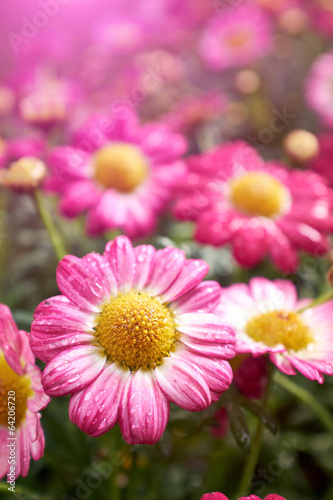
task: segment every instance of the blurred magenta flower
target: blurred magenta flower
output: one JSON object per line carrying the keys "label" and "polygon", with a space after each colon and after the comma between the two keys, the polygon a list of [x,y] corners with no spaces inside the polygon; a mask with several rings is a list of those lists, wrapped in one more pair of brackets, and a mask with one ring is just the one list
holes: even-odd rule
{"label": "blurred magenta flower", "polygon": [[309,0],[306,2],[304,2],[304,8],[308,11],[311,24],[320,36],[324,36],[333,37],[333,5],[331,0]]}
{"label": "blurred magenta flower", "polygon": [[236,346],[238,354],[250,352],[256,357],[267,353],[270,359],[280,370],[288,375],[295,375],[297,370],[310,380],[316,380],[322,384],[324,380],[323,374],[333,375],[333,331],[331,319],[333,310],[333,300],[299,312],[304,306],[309,304],[309,300],[298,300],[296,288],[292,282],[284,280],[271,281],[265,278],[257,278],[250,280],[249,285],[243,284],[234,284],[222,291],[220,303],[215,312],[236,330]]}
{"label": "blurred magenta flower", "polygon": [[241,4],[230,6],[226,13],[223,9],[219,11],[215,15],[208,23],[202,34],[199,45],[199,49],[202,59],[209,69],[216,71],[220,71],[232,68],[246,66],[268,54],[273,48],[273,38],[272,27],[269,16],[262,10],[249,2],[241,2]]}
{"label": "blurred magenta flower", "polygon": [[320,55],[314,62],[310,69],[310,70],[305,87],[305,96],[309,107],[313,109],[324,124],[331,126],[333,125],[333,94],[332,90],[333,84],[333,51]]}
{"label": "blurred magenta flower", "polygon": [[136,115],[128,107],[117,107],[108,118],[94,117],[76,134],[73,146],[56,147],[51,153],[49,163],[52,174],[47,187],[61,195],[60,209],[62,214],[68,217],[75,217],[82,212],[88,211],[87,231],[91,235],[97,235],[109,230],[120,229],[133,239],[146,236],[154,231],[158,218],[170,202],[176,187],[184,177],[185,165],[178,159],[187,149],[185,137],[172,133],[164,124],[156,123],[139,126]]}
{"label": "blurred magenta flower", "polygon": [[171,247],[156,251],[151,245],[143,245],[133,248],[128,237],[120,236],[107,244],[104,255],[92,253],[82,258],[67,256],[61,261],[57,270],[57,283],[63,294],[42,302],[36,310],[32,327],[33,348],[36,355],[47,363],[43,376],[44,388],[49,395],[56,396],[72,394],[69,410],[71,420],[82,430],[92,436],[104,434],[118,422],[126,442],[152,444],[159,440],[167,424],[170,400],[188,411],[200,411],[218,399],[231,383],[232,371],[227,359],[234,356],[234,332],[212,313],[220,295],[220,286],[214,282],[201,282],[208,270],[208,264],[199,260],[186,260],[184,251]]}
{"label": "blurred magenta flower", "polygon": [[[0,303],[0,452],[0,480],[7,474],[16,478],[21,475],[25,477],[29,472],[30,457],[37,461],[43,456],[45,443],[43,431],[40,422],[40,410],[46,407],[50,399],[44,392],[41,382],[41,374],[39,369],[35,364],[35,359],[29,344],[29,337],[27,332],[18,330],[8,307]],[[8,412],[14,412],[14,418],[8,418],[13,414]],[[14,444],[9,447],[9,442]]]}
{"label": "blurred magenta flower", "polygon": [[319,145],[319,151],[316,157],[311,160],[308,166],[324,177],[328,179],[330,186],[333,186],[333,171],[332,167],[333,149],[333,131],[326,131],[328,132],[323,132],[318,135]]}
{"label": "blurred magenta flower", "polygon": [[331,213],[332,194],[324,179],[315,173],[296,170],[289,170],[274,160],[265,164],[255,150],[242,141],[222,145],[214,151],[189,158],[186,182],[180,188],[174,212],[177,219],[196,221],[195,240],[219,247],[228,243],[232,245],[234,257],[241,266],[248,267],[256,266],[264,257],[269,256],[277,267],[284,272],[292,272],[297,268],[298,262],[297,251],[304,250],[317,256],[325,254],[329,248],[328,234],[333,230],[333,219]]}

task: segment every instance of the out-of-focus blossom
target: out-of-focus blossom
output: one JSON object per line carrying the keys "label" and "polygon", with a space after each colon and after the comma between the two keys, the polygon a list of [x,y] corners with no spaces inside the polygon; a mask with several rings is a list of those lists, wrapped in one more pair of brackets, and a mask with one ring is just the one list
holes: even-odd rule
{"label": "out-of-focus blossom", "polygon": [[178,159],[186,151],[186,142],[183,136],[171,133],[165,125],[158,123],[149,124],[139,127],[135,113],[124,106],[114,110],[109,118],[94,117],[76,135],[73,146],[58,147],[50,154],[49,165],[53,174],[48,184],[48,188],[61,194],[60,210],[66,217],[74,217],[83,212],[88,211],[88,219],[87,230],[90,235],[100,234],[109,229],[120,229],[132,238],[142,237],[152,233],[158,220],[159,215],[163,212],[173,196],[176,187],[184,177],[185,168],[183,162]]}
{"label": "out-of-focus blossom", "polygon": [[[34,460],[38,460],[43,456],[45,442],[40,420],[41,416],[39,410],[45,408],[50,399],[44,392],[41,382],[41,374],[39,369],[35,364],[35,359],[29,344],[29,337],[27,332],[18,330],[8,307],[0,303],[0,453],[0,480],[8,473],[8,482],[21,475],[25,477],[28,473],[31,456]],[[9,418],[12,406],[14,409],[15,418]]]}
{"label": "out-of-focus blossom", "polygon": [[13,110],[15,104],[16,98],[14,91],[8,86],[6,85],[0,85],[0,116],[3,117],[9,115]]}
{"label": "out-of-focus blossom", "polygon": [[0,170],[0,185],[3,185],[13,190],[20,192],[29,192],[34,190],[41,185],[47,174],[47,169],[45,163],[41,160],[35,157],[25,156],[10,164],[8,168]]}
{"label": "out-of-focus blossom", "polygon": [[283,142],[284,150],[288,156],[289,156],[298,163],[302,164],[307,162],[317,155],[319,150],[319,143],[316,135],[306,130],[301,129],[297,129],[292,131],[286,135]]}
{"label": "out-of-focus blossom", "polygon": [[163,121],[169,125],[171,129],[177,132],[188,133],[192,133],[200,126],[215,120],[221,117],[225,110],[227,101],[225,95],[212,93],[207,95],[192,96],[184,99],[173,106],[173,107],[167,114],[163,116]]}
{"label": "out-of-focus blossom", "polygon": [[333,4],[331,0],[308,0],[303,4],[309,14],[309,18],[312,25],[321,36],[324,35],[331,37],[333,36]]}
{"label": "out-of-focus blossom", "polygon": [[246,66],[266,55],[272,50],[273,44],[272,26],[269,18],[265,12],[247,2],[233,8],[231,12],[221,14],[213,17],[207,25],[203,32],[199,45],[199,50],[202,58],[208,68],[214,71],[220,71],[230,68]]}
{"label": "out-of-focus blossom", "polygon": [[196,222],[195,239],[200,242],[220,246],[231,243],[234,256],[238,263],[245,267],[255,266],[268,255],[278,268],[285,272],[292,272],[297,268],[298,262],[297,251],[304,250],[317,256],[325,254],[329,248],[328,234],[333,230],[333,219],[331,215],[331,207],[332,193],[321,176],[312,172],[287,169],[277,162],[264,163],[257,153],[255,149],[240,141],[228,143],[211,152],[189,158],[186,182],[180,187],[178,199],[174,208],[175,218]]}
{"label": "out-of-focus blossom", "polygon": [[333,51],[319,56],[315,61],[312,66],[306,82],[305,91],[305,96],[309,106],[316,112],[324,124],[329,125],[333,125]]}
{"label": "out-of-focus blossom", "polygon": [[328,179],[331,186],[333,186],[333,132],[324,132],[318,135],[319,145],[319,151],[316,157],[309,163],[309,167],[323,176]]}
{"label": "out-of-focus blossom", "polygon": [[292,282],[284,280],[269,281],[265,278],[253,278],[248,285],[244,284],[234,284],[222,291],[220,304],[216,311],[236,329],[236,345],[238,353],[252,353],[255,357],[267,353],[270,359],[280,370],[288,375],[295,375],[297,370],[310,380],[316,380],[322,384],[324,380],[323,374],[333,375],[333,330],[332,326],[333,300],[314,307],[301,310],[309,301],[305,304],[304,300],[298,301],[296,287]]}
{"label": "out-of-focus blossom", "polygon": [[68,119],[75,103],[77,103],[80,94],[77,85],[69,81],[46,76],[48,77],[36,78],[31,85],[29,84],[23,91],[23,95],[18,101],[18,106],[19,112],[23,121],[31,125],[37,126],[43,129],[48,129],[60,123],[62,123]]}
{"label": "out-of-focus blossom", "polygon": [[156,251],[152,246],[142,245],[134,248],[127,237],[121,236],[108,243],[103,256],[92,252],[81,259],[67,255],[60,263],[57,270],[57,283],[63,295],[53,297],[41,303],[36,310],[32,327],[33,348],[36,355],[47,363],[43,376],[44,388],[49,395],[58,396],[72,394],[69,411],[71,420],[82,430],[93,436],[104,434],[118,422],[126,442],[152,444],[159,440],[168,421],[170,400],[188,411],[200,411],[218,399],[231,383],[232,371],[227,359],[234,357],[234,332],[212,313],[222,290],[216,282],[201,282],[208,270],[208,264],[199,260],[187,260],[183,251],[170,247]]}
{"label": "out-of-focus blossom", "polygon": [[7,141],[3,140],[5,139],[0,139],[0,168],[6,165],[8,158],[8,148]]}
{"label": "out-of-focus blossom", "polygon": [[10,160],[17,160],[23,157],[36,157],[40,158],[43,157],[46,151],[46,142],[44,138],[40,137],[30,137],[27,135],[23,137],[9,138],[6,142],[7,146],[8,158]]}
{"label": "out-of-focus blossom", "polygon": [[244,396],[250,399],[260,399],[263,395],[267,381],[267,359],[264,357],[255,358],[252,356],[247,356],[243,359],[241,361],[237,368],[234,368],[234,364],[240,356],[237,356],[230,361],[234,372],[234,384]]}
{"label": "out-of-focus blossom", "polygon": [[[263,396],[267,381],[267,364],[268,360],[265,356],[255,357],[251,355],[239,355],[229,361],[233,371],[233,384],[247,399],[259,399]],[[210,430],[213,436],[221,438],[225,436],[228,430],[229,424],[228,414],[226,408],[222,407],[213,416],[216,425],[211,427]]]}

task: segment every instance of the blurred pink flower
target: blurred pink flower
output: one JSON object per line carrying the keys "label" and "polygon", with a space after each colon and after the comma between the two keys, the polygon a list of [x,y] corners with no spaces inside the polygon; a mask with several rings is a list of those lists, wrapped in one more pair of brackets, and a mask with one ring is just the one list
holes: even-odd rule
{"label": "blurred pink flower", "polygon": [[332,194],[324,179],[315,173],[287,169],[277,162],[264,163],[257,153],[255,149],[240,141],[222,145],[215,150],[201,155],[190,157],[188,161],[188,171],[186,180],[180,187],[174,211],[176,218],[196,222],[195,238],[198,242],[219,246],[231,243],[235,260],[244,267],[253,267],[268,255],[277,267],[284,272],[293,272],[298,266],[298,251],[304,250],[317,256],[325,254],[329,248],[328,234],[333,230],[333,219],[331,213],[331,204]]}
{"label": "blurred pink flower", "polygon": [[333,37],[333,4],[331,0],[309,0],[306,2],[304,2],[304,6],[309,14],[309,18],[312,25],[317,32],[321,36],[325,35],[329,37]]}
{"label": "blurred pink flower", "polygon": [[188,411],[200,411],[218,399],[231,383],[232,371],[227,359],[234,356],[234,332],[212,313],[222,290],[216,282],[201,282],[208,270],[208,264],[199,260],[187,260],[182,250],[171,247],[156,251],[151,245],[142,245],[134,248],[127,237],[121,236],[108,243],[103,255],[91,253],[81,259],[67,255],[60,263],[57,270],[57,283],[63,295],[53,297],[41,303],[36,310],[31,334],[35,354],[47,363],[43,376],[43,385],[48,395],[57,396],[72,394],[69,411],[71,420],[82,430],[92,436],[104,434],[119,421],[121,432],[128,443],[153,444],[159,440],[168,422],[170,400]]}
{"label": "blurred pink flower", "polygon": [[226,12],[222,10],[209,21],[203,32],[199,45],[199,50],[202,58],[208,68],[214,71],[219,71],[236,67],[244,67],[270,53],[273,47],[273,39],[272,28],[269,16],[261,9],[246,1],[239,6],[235,6]]}
{"label": "blurred pink flower", "polygon": [[88,211],[87,231],[91,235],[100,234],[111,229],[120,229],[132,238],[138,238],[152,233],[160,215],[169,203],[176,187],[184,176],[185,166],[179,158],[186,150],[186,141],[182,136],[171,133],[165,125],[156,123],[139,126],[136,115],[126,107],[117,107],[109,118],[94,117],[76,134],[73,146],[56,147],[50,155],[49,165],[53,174],[48,184],[49,189],[61,194],[60,210],[66,217],[74,217],[83,212]]}
{"label": "blurred pink flower", "polygon": [[[30,347],[28,332],[19,331],[7,306],[0,304],[0,453],[0,480],[8,473],[16,478],[21,475],[25,477],[28,474],[30,459],[39,460],[43,455],[45,442],[40,420],[41,416],[39,410],[45,408],[50,399],[44,392],[41,382],[41,374],[39,369],[35,364],[35,359]],[[12,448],[8,447],[11,438],[14,444]],[[10,452],[15,462],[9,462]],[[14,418],[9,416],[14,412]]]}
{"label": "blurred pink flower", "polygon": [[333,51],[319,56],[312,65],[305,86],[305,96],[309,106],[316,112],[323,123],[327,125],[333,125]]}
{"label": "blurred pink flower", "polygon": [[288,375],[295,375],[297,370],[310,380],[316,380],[322,384],[324,380],[323,374],[333,375],[333,330],[332,326],[333,300],[299,312],[310,301],[298,300],[296,288],[292,282],[284,280],[271,281],[264,278],[252,278],[248,284],[234,284],[222,291],[220,303],[215,312],[230,324],[236,330],[236,348],[238,353],[246,353],[250,352],[256,357],[267,353],[270,359],[280,370]]}
{"label": "blurred pink flower", "polygon": [[186,97],[182,100],[174,105],[169,112],[162,117],[163,121],[170,126],[170,128],[176,132],[191,133],[200,126],[220,118],[226,109],[227,99],[223,94],[217,94],[211,91],[211,93]]}
{"label": "blurred pink flower", "polygon": [[330,185],[333,186],[333,130],[328,132],[323,132],[318,135],[319,145],[319,152],[317,156],[310,161],[309,167],[324,177],[328,179]]}

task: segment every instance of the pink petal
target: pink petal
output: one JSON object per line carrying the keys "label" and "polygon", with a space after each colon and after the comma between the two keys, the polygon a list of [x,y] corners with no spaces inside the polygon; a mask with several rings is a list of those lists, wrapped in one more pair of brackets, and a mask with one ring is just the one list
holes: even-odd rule
{"label": "pink petal", "polygon": [[110,294],[115,296],[118,292],[118,287],[116,278],[114,272],[113,272],[107,259],[103,256],[97,253],[93,252],[88,254],[82,258],[83,262],[89,267],[96,276],[98,276],[99,281],[99,285],[103,288],[105,298],[109,298]]}
{"label": "pink petal", "polygon": [[119,404],[124,385],[130,374],[129,370],[125,370],[118,368],[114,363],[106,365],[100,374],[89,386],[78,392],[72,395],[69,406],[69,414],[71,421],[79,427],[84,432],[94,437],[101,435],[111,429],[118,422],[118,414]]}
{"label": "pink petal", "polygon": [[78,346],[58,355],[49,362],[43,372],[42,380],[45,392],[51,396],[60,396],[69,394],[81,390],[89,384],[93,382],[102,370],[107,359],[101,355],[100,349],[94,346]]}
{"label": "pink petal", "polygon": [[62,293],[79,307],[88,311],[99,312],[99,306],[103,300],[103,289],[99,282],[98,277],[83,260],[71,255],[68,255],[62,259],[58,266],[56,274],[58,286]]}
{"label": "pink petal", "polygon": [[178,324],[177,329],[195,341],[206,343],[224,344],[228,343],[235,344],[235,335],[233,329],[225,324],[219,317],[211,313],[186,313],[188,314],[177,315]]}
{"label": "pink petal", "polygon": [[196,366],[202,373],[211,391],[219,394],[219,396],[229,388],[233,378],[233,372],[229,363],[223,360],[215,358],[209,358],[195,354],[187,350],[182,350],[173,354],[174,358],[184,359],[188,364]]}
{"label": "pink petal", "polygon": [[167,290],[176,279],[180,273],[185,263],[185,255],[183,251],[173,247],[168,247],[161,250],[159,250],[155,253],[151,267],[152,269],[148,282],[146,286],[147,291],[153,295],[160,295]]}
{"label": "pink petal", "polygon": [[160,390],[156,382],[154,372],[138,370],[130,376],[126,382],[121,398],[119,410],[119,423],[122,434],[125,440],[130,444],[154,444],[160,439],[165,429],[169,416],[169,403]]}
{"label": "pink petal", "polygon": [[292,245],[289,239],[276,225],[274,232],[268,251],[274,264],[284,273],[290,273],[294,272],[297,268],[299,264],[299,259],[297,253],[295,249]]}
{"label": "pink petal", "polygon": [[153,259],[156,252],[155,248],[150,245],[140,245],[134,248],[134,252],[136,263],[134,280],[133,281],[133,287],[138,290],[141,290],[147,284],[148,280],[152,267]]}
{"label": "pink petal", "polygon": [[[273,282],[265,278],[257,277],[251,279],[249,283],[249,288],[252,296],[258,308],[264,312],[270,310],[277,310],[287,308],[290,303],[290,292],[285,296],[285,288],[282,281],[282,285],[278,286]],[[291,282],[287,286],[289,290],[295,286]],[[277,284],[281,283],[282,280]]]}
{"label": "pink petal", "polygon": [[219,284],[213,281],[206,281],[198,284],[197,286],[181,296],[171,304],[170,308],[180,314],[198,311],[211,312],[216,308],[220,298],[222,290]]}
{"label": "pink petal", "polygon": [[135,258],[131,241],[125,236],[119,236],[114,240],[109,242],[106,246],[104,255],[108,260],[117,280],[119,292],[126,293],[131,290],[133,284],[135,269]]}
{"label": "pink petal", "polygon": [[68,185],[63,193],[59,206],[59,208],[62,214],[68,217],[75,217],[88,209],[95,204],[101,195],[100,191],[91,180],[81,180]]}
{"label": "pink petal", "polygon": [[180,273],[175,280],[171,285],[162,295],[164,301],[169,302],[175,300],[199,284],[209,271],[209,267],[207,263],[201,260],[187,259],[184,264]]}
{"label": "pink petal", "polygon": [[182,359],[180,359],[172,356],[164,359],[162,364],[156,368],[156,379],[160,388],[167,398],[185,410],[194,411],[199,411],[209,406],[211,402],[211,396],[209,387],[200,370],[194,365],[192,365]]}
{"label": "pink petal", "polygon": [[42,457],[44,453],[45,443],[45,439],[44,435],[43,430],[40,423],[41,416],[38,412],[36,415],[37,419],[37,437],[35,441],[30,444],[30,449],[31,455],[34,460],[38,460]]}

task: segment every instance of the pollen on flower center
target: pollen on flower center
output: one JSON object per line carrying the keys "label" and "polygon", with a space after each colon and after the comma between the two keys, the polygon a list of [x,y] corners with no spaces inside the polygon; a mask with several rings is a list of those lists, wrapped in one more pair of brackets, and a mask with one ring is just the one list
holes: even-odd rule
{"label": "pollen on flower center", "polygon": [[287,191],[281,182],[274,177],[264,172],[250,172],[235,178],[231,180],[229,185],[230,189],[230,199],[235,208],[247,214],[268,217],[273,217],[282,213],[285,207],[288,197]]}
{"label": "pollen on flower center", "polygon": [[174,349],[178,336],[173,315],[167,306],[162,303],[160,299],[143,292],[132,291],[126,294],[120,294],[116,297],[112,298],[104,306],[97,318],[97,323],[94,329],[99,343],[105,352],[109,360],[117,363],[133,371],[144,369],[154,368],[162,362],[163,358],[169,356]]}
{"label": "pollen on flower center", "polygon": [[142,183],[146,179],[148,172],[148,167],[147,162],[143,155],[138,148],[130,144],[124,143],[114,143],[106,146],[97,151],[94,156],[94,177],[103,187],[115,189],[120,192],[125,193],[131,192]]}
{"label": "pollen on flower center", "polygon": [[[27,399],[34,393],[30,388],[30,379],[27,377],[21,376],[14,372],[7,363],[3,355],[0,355],[0,426],[7,426],[8,424],[9,411],[8,404],[15,404],[15,427],[17,428],[21,423],[24,420],[27,408]],[[8,394],[12,390],[15,394],[14,399],[8,399]]]}
{"label": "pollen on flower center", "polygon": [[277,310],[257,315],[249,320],[246,326],[246,334],[256,341],[260,341],[268,346],[273,347],[279,344],[284,345],[287,350],[298,351],[305,348],[313,341],[313,337],[309,328],[301,321],[296,313],[292,312],[288,312],[281,310]]}

